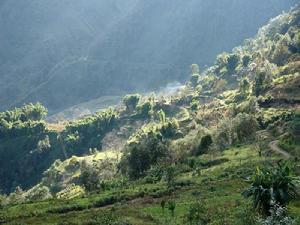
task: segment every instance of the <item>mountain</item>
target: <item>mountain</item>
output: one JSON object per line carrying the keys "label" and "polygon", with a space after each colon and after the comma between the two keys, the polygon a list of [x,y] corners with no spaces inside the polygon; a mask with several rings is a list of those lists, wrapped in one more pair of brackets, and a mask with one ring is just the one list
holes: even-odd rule
{"label": "mountain", "polygon": [[298,1],[294,0],[269,0],[261,1],[231,0],[217,1],[193,0],[189,1],[133,0],[124,1],[118,0],[107,1],[103,0],[76,1],[66,0],[47,0],[43,1],[33,0],[15,1],[3,0],[0,4],[0,109],[5,110],[31,102],[40,102],[46,106],[51,114],[84,102],[104,96],[119,96],[129,92],[155,90],[174,80],[186,81],[187,67],[192,63],[197,63],[202,67],[212,64],[217,53],[230,50],[235,46],[241,44],[244,39],[252,36],[256,33],[257,29],[283,10],[287,10]]}

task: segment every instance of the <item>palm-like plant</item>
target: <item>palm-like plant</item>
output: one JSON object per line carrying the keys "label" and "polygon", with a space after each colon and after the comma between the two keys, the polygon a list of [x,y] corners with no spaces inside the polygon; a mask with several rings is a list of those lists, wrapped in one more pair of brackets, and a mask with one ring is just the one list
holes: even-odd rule
{"label": "palm-like plant", "polygon": [[263,214],[268,215],[271,207],[272,201],[277,203],[283,206],[287,204],[289,201],[297,196],[296,187],[294,183],[294,179],[291,175],[291,169],[288,163],[278,163],[277,166],[262,168],[257,168],[256,172],[252,178],[252,182],[250,187],[242,193],[246,197],[253,197],[254,208],[259,210]]}

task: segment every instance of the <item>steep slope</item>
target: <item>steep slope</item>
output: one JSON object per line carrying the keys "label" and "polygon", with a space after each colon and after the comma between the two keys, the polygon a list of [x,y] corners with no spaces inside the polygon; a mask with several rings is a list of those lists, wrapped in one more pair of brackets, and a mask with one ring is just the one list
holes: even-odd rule
{"label": "steep slope", "polygon": [[21,105],[25,102],[41,101],[49,110],[50,114],[88,100],[102,96],[119,95],[133,91],[157,88],[172,80],[185,80],[186,68],[192,61],[202,65],[211,64],[218,52],[229,50],[256,32],[257,28],[263,24],[271,17],[288,8],[298,1],[294,0],[240,1],[213,1],[195,0],[186,2],[182,1],[160,1],[132,0],[124,2],[119,0],[109,1],[71,1],[67,0],[59,1],[1,1],[0,10],[0,41],[0,56],[1,60],[0,69],[0,104],[1,110]]}

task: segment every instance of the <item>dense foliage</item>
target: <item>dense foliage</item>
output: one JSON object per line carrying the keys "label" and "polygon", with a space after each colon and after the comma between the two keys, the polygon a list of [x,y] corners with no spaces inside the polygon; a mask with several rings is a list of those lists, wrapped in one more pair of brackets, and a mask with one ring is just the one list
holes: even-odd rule
{"label": "dense foliage", "polygon": [[269,214],[272,204],[279,204],[285,206],[289,201],[297,196],[296,188],[293,177],[291,175],[291,167],[287,164],[279,164],[275,167],[266,168],[257,168],[255,175],[252,178],[252,183],[250,187],[243,193],[246,197],[252,197],[253,199],[254,208],[259,210],[265,214]]}

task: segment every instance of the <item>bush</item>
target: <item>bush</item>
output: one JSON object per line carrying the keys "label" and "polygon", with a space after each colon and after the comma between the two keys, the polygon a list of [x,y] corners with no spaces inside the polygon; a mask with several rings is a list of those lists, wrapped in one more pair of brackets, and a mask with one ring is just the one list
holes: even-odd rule
{"label": "bush", "polygon": [[170,188],[174,187],[175,183],[176,169],[176,167],[174,166],[170,166],[166,168],[165,173],[165,179],[167,183],[168,187],[169,188]]}
{"label": "bush", "polygon": [[[94,115],[90,116],[87,116],[83,118],[69,123],[61,135],[63,143],[65,144],[67,149],[71,154],[76,155],[80,155],[85,152],[90,148],[94,148],[101,149],[102,147],[102,139],[105,135],[105,134],[113,129],[117,123],[117,115],[115,111],[111,109],[98,112]],[[76,149],[77,151],[73,150]]]}
{"label": "bush", "polygon": [[91,166],[85,166],[82,170],[79,178],[81,183],[87,191],[92,191],[97,189],[100,185],[100,181],[98,173],[99,171],[94,168]]}
{"label": "bush", "polygon": [[205,203],[201,204],[201,202],[197,202],[192,204],[188,207],[187,212],[184,217],[184,220],[190,224],[190,225],[207,224],[208,224],[210,220],[207,211],[206,206],[205,208]]}
{"label": "bush", "polygon": [[240,56],[237,54],[230,54],[227,59],[227,62],[226,67],[228,71],[234,71],[238,65],[240,60]]}
{"label": "bush", "polygon": [[225,119],[221,121],[218,128],[214,131],[214,138],[213,144],[215,149],[216,148],[218,150],[223,150],[227,148],[236,142],[236,137],[235,132],[233,128],[232,120],[230,119]]}
{"label": "bush", "polygon": [[197,111],[199,107],[199,105],[200,105],[198,100],[195,99],[194,98],[190,104],[190,109],[194,111]]}
{"label": "bush", "polygon": [[196,155],[198,155],[206,153],[211,145],[212,145],[213,142],[212,137],[210,134],[206,134],[208,135],[204,135],[201,139],[200,143],[197,149]]}
{"label": "bush", "polygon": [[251,56],[247,54],[243,56],[242,61],[243,67],[247,67],[249,64],[251,60]]}
{"label": "bush", "polygon": [[251,206],[252,205],[246,204],[239,207],[238,206],[238,210],[235,216],[236,220],[234,224],[235,225],[259,225],[257,220],[257,216],[256,216],[255,212]]}
{"label": "bush", "polygon": [[192,87],[194,88],[197,87],[198,84],[200,79],[200,75],[198,74],[192,74],[190,78],[190,82]]}
{"label": "bush", "polygon": [[246,197],[253,197],[253,202],[254,208],[260,210],[258,211],[264,215],[270,215],[270,211],[272,203],[273,202],[282,206],[286,205],[289,201],[297,196],[296,187],[294,183],[294,179],[291,175],[291,170],[290,166],[286,163],[278,163],[278,165],[276,166],[261,168],[257,168],[256,172],[253,176],[251,186],[246,190],[242,193]]}
{"label": "bush", "polygon": [[270,216],[264,219],[260,219],[259,221],[261,225],[296,225],[296,221],[294,220],[290,217],[286,215],[286,209],[279,205],[280,204],[277,204],[273,205],[270,211]]}
{"label": "bush", "polygon": [[233,127],[235,132],[236,132],[238,140],[241,142],[244,142],[248,140],[253,140],[255,136],[255,132],[256,132],[258,128],[258,124],[256,119],[251,115],[243,113],[239,113],[233,120]]}
{"label": "bush", "polygon": [[171,138],[175,137],[178,131],[179,127],[178,121],[174,118],[170,120],[166,120],[166,122],[162,124],[162,126],[160,130],[161,133],[164,138]]}
{"label": "bush", "polygon": [[138,94],[130,94],[132,95],[127,95],[123,98],[123,102],[126,107],[126,110],[131,112],[136,109],[136,105],[137,107],[139,100],[140,102],[141,96]]}
{"label": "bush", "polygon": [[143,103],[142,104],[137,106],[138,115],[142,117],[143,118],[148,118],[150,115],[150,113],[152,109],[152,105],[150,101],[147,101]]}
{"label": "bush", "polygon": [[125,152],[119,165],[122,171],[126,173],[132,178],[137,178],[145,175],[145,172],[155,165],[163,158],[167,156],[168,152],[167,143],[163,139],[163,137],[156,126],[152,127],[146,127],[135,134],[131,138],[126,148]]}
{"label": "bush", "polygon": [[26,193],[26,200],[29,201],[43,200],[47,199],[52,198],[52,196],[48,187],[44,186],[42,186],[38,185],[31,189]]}
{"label": "bush", "polygon": [[164,169],[162,167],[158,166],[153,166],[147,173],[147,175],[144,180],[148,183],[155,183],[159,182],[162,178],[164,173]]}
{"label": "bush", "polygon": [[270,87],[271,80],[270,73],[269,75],[267,71],[262,70],[260,71],[259,71],[255,74],[254,83],[252,90],[255,96],[257,97],[262,94]]}
{"label": "bush", "polygon": [[100,225],[98,224],[105,225],[113,225],[122,224],[115,221],[117,220],[115,215],[114,215],[112,211],[101,211],[100,215],[95,216],[87,221],[83,222],[83,225]]}

